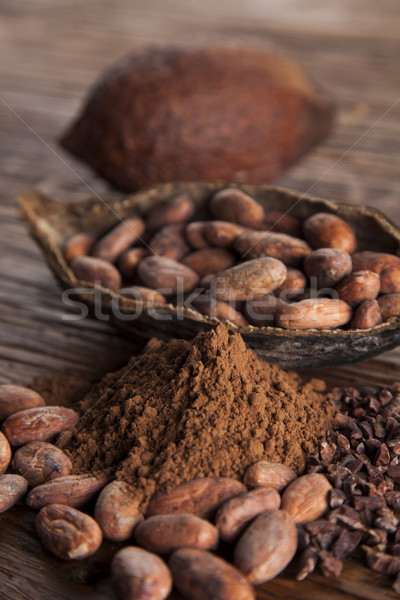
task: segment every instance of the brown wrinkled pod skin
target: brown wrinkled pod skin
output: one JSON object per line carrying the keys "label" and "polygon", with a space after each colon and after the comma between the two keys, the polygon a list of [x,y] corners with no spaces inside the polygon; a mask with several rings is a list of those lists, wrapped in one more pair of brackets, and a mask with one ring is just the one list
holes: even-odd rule
{"label": "brown wrinkled pod skin", "polygon": [[383,320],[380,307],[378,301],[375,299],[368,299],[370,300],[365,300],[360,304],[355,311],[354,316],[350,324],[351,328],[356,329],[367,329],[375,326],[380,324]]}
{"label": "brown wrinkled pod skin", "polygon": [[193,306],[202,314],[209,316],[209,317],[218,319],[223,322],[229,321],[240,327],[244,327],[248,325],[248,322],[242,314],[227,302],[219,301],[208,294],[202,294],[193,301]]}
{"label": "brown wrinkled pod skin", "polygon": [[92,256],[111,262],[113,262],[135,242],[139,239],[144,232],[145,228],[145,224],[140,217],[132,217],[122,221],[96,243],[92,251]]}
{"label": "brown wrinkled pod skin", "polygon": [[133,279],[136,273],[137,267],[143,258],[144,259],[148,254],[148,250],[145,248],[130,248],[120,255],[118,262],[118,268],[122,275],[127,281]]}
{"label": "brown wrinkled pod skin", "polygon": [[105,538],[111,541],[116,542],[124,541],[130,538],[136,526],[144,518],[139,509],[140,501],[136,501],[125,484],[120,481],[113,481],[103,488],[96,502],[95,511],[95,518],[101,529]]}
{"label": "brown wrinkled pod skin", "polygon": [[298,477],[295,471],[289,467],[283,464],[264,461],[260,461],[248,467],[244,476],[244,483],[250,487],[265,487],[274,489],[278,491],[282,490],[290,483]]}
{"label": "brown wrinkled pod skin", "polygon": [[366,251],[356,253],[352,258],[353,260],[353,271],[366,270],[372,271],[380,275],[381,285],[380,292],[383,294],[396,293],[400,292],[400,258],[394,255],[385,253]]}
{"label": "brown wrinkled pod skin", "polygon": [[247,228],[241,225],[231,222],[214,220],[216,221],[209,221],[204,224],[204,234],[206,238],[212,246],[227,248],[231,246],[238,237],[246,232]]}
{"label": "brown wrinkled pod skin", "polygon": [[11,460],[12,454],[11,448],[9,443],[7,439],[4,434],[0,432],[0,474],[5,473]]}
{"label": "brown wrinkled pod skin", "polygon": [[379,274],[366,270],[355,271],[345,278],[340,283],[336,288],[340,299],[344,301],[351,306],[356,306],[366,300],[373,300],[378,296],[380,289],[380,279]]}
{"label": "brown wrinkled pod skin", "polygon": [[36,487],[30,491],[27,497],[27,502],[28,506],[35,509],[39,509],[50,504],[63,504],[74,507],[80,507],[84,505],[95,498],[98,493],[107,483],[109,479],[84,475],[70,475],[54,479],[48,482]]}
{"label": "brown wrinkled pod skin", "polygon": [[352,316],[352,311],[351,307],[341,300],[335,300],[328,298],[311,298],[283,306],[276,314],[276,321],[278,326],[290,329],[330,329],[339,327],[349,322]]}
{"label": "brown wrinkled pod skin", "polygon": [[379,306],[381,311],[382,317],[384,321],[388,320],[392,317],[400,315],[400,293],[394,293],[381,296],[378,299]]}
{"label": "brown wrinkled pod skin", "polygon": [[24,478],[19,475],[9,474],[2,474],[0,477],[0,513],[5,512],[20,500],[25,494],[28,488],[28,483]]}
{"label": "brown wrinkled pod skin", "polygon": [[280,496],[276,489],[260,487],[240,496],[229,500],[220,507],[217,513],[215,521],[217,527],[223,540],[229,542],[233,542],[253,518],[265,512],[279,509],[281,501]]}
{"label": "brown wrinkled pod skin", "polygon": [[112,579],[117,595],[120,600],[166,600],[170,593],[172,588],[172,579],[170,571],[162,559],[154,554],[140,548],[132,546],[127,546],[115,554],[111,564],[111,573]]}
{"label": "brown wrinkled pod skin", "polygon": [[71,261],[70,266],[77,279],[94,283],[98,282],[102,286],[111,290],[114,291],[120,288],[122,283],[121,276],[118,270],[109,262],[99,258],[84,256],[78,256]]}
{"label": "brown wrinkled pod skin", "polygon": [[8,417],[3,424],[2,430],[12,446],[21,446],[33,441],[50,441],[59,433],[64,430],[74,426],[78,420],[79,416],[74,410],[59,406],[45,406],[27,409],[13,414]]}
{"label": "brown wrinkled pod skin", "polygon": [[39,441],[35,441],[27,444],[18,449],[14,455],[12,465],[15,471],[26,479],[32,487],[40,485],[49,480],[69,475],[72,469],[72,463],[68,456],[58,447],[46,442]]}
{"label": "brown wrinkled pod skin", "polygon": [[192,217],[195,211],[195,206],[193,201],[188,194],[178,194],[164,203],[164,204],[151,211],[147,216],[146,221],[146,226],[149,231],[155,231],[163,227],[168,225],[186,222]]}
{"label": "brown wrinkled pod skin", "polygon": [[194,548],[206,550],[217,546],[219,536],[217,528],[209,522],[192,514],[168,514],[164,515],[156,515],[149,517],[137,526],[134,533],[135,539],[138,544],[150,551],[160,554],[168,554],[180,548]]}
{"label": "brown wrinkled pod skin", "polygon": [[357,242],[354,232],[350,225],[345,221],[339,217],[331,213],[319,212],[309,217],[303,224],[303,229],[304,237],[314,249],[325,248],[339,248],[351,254],[356,250]]}
{"label": "brown wrinkled pod skin", "polygon": [[244,574],[249,582],[255,585],[261,584],[271,580],[286,568],[295,554],[298,542],[296,525],[290,514],[284,510],[271,511],[258,516],[245,531],[237,543],[234,554],[234,563]]}
{"label": "brown wrinkled pod skin", "polygon": [[249,299],[263,296],[273,291],[282,284],[285,279],[287,274],[287,270],[284,264],[280,261],[274,258],[268,257],[253,259],[237,265],[218,274],[211,284],[211,294],[219,300],[228,301],[232,300],[245,301]]}
{"label": "brown wrinkled pod skin", "polygon": [[36,530],[41,541],[47,550],[56,556],[65,560],[82,560],[94,554],[99,548],[102,542],[102,536],[101,531],[96,521],[88,515],[68,506],[57,504],[52,504],[41,509],[36,518]]}
{"label": "brown wrinkled pod skin", "polygon": [[69,263],[75,258],[79,256],[85,256],[90,255],[91,251],[93,247],[96,242],[96,238],[92,235],[84,232],[78,233],[70,237],[65,243],[63,247],[63,255],[65,260]]}
{"label": "brown wrinkled pod skin", "polygon": [[295,267],[299,266],[303,261],[311,252],[311,248],[305,241],[286,234],[266,231],[259,232],[248,232],[237,238],[234,244],[234,247],[240,256],[246,260],[262,257],[272,257],[279,260],[288,266]]}
{"label": "brown wrinkled pod skin", "polygon": [[301,476],[288,485],[282,496],[282,509],[288,512],[297,524],[306,523],[319,518],[328,508],[328,493],[332,486],[324,475],[319,473],[312,473]]}
{"label": "brown wrinkled pod skin", "polygon": [[220,478],[206,477],[193,480],[180,484],[167,493],[156,493],[150,501],[147,510],[147,516],[163,514],[185,513],[194,514],[203,518],[209,518],[219,505],[231,498],[247,492],[247,488],[239,481],[229,478]]}
{"label": "brown wrinkled pod skin", "polygon": [[242,46],[186,47],[170,45],[139,50],[126,57],[102,75],[91,92],[82,113],[60,140],[63,146],[87,162],[117,188],[129,192],[158,183],[172,181],[226,181],[259,183],[271,181],[327,134],[332,122],[332,107],[317,94],[304,74],[297,65],[278,54]]}
{"label": "brown wrinkled pod skin", "polygon": [[352,262],[350,254],[344,250],[337,248],[321,248],[314,251],[305,258],[304,263],[304,270],[306,274],[316,282],[317,288],[330,288],[334,287],[345,277],[351,273],[352,267]]}
{"label": "brown wrinkled pod skin", "polygon": [[171,224],[164,226],[156,232],[154,236],[149,243],[149,247],[152,253],[156,256],[160,256],[174,260],[179,261],[185,256],[190,253],[191,249],[187,243],[184,234],[185,226],[182,224]]}
{"label": "brown wrinkled pod skin", "polygon": [[228,250],[221,248],[204,248],[189,254],[182,259],[182,263],[193,270],[201,277],[210,274],[217,274],[233,266],[237,261],[236,256]]}
{"label": "brown wrinkled pod skin", "polygon": [[36,392],[28,388],[11,384],[0,385],[0,419],[2,420],[17,412],[27,409],[46,405],[44,399]]}
{"label": "brown wrinkled pod skin", "polygon": [[178,262],[168,258],[152,256],[143,260],[138,267],[138,274],[143,284],[148,287],[154,289],[159,289],[171,294],[175,293],[179,289],[185,292],[190,291],[195,288],[199,281],[199,275],[188,267]]}
{"label": "brown wrinkled pod skin", "polygon": [[175,585],[180,593],[188,600],[208,600],[212,599],[225,600],[255,600],[255,595],[253,590],[242,574],[229,563],[213,554],[203,550],[184,548],[173,553],[168,563],[171,570]]}

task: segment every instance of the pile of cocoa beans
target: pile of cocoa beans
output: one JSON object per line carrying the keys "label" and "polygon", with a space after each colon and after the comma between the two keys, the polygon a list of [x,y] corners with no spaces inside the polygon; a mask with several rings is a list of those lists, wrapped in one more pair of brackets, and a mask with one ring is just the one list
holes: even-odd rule
{"label": "pile of cocoa beans", "polygon": [[242,326],[276,326],[289,329],[329,329],[343,327],[362,329],[372,327],[400,313],[400,258],[391,254],[369,251],[357,252],[357,239],[351,226],[335,214],[324,212],[315,213],[303,222],[286,214],[265,211],[252,197],[235,188],[226,188],[213,195],[209,202],[210,220],[194,221],[195,204],[188,194],[180,194],[155,207],[145,216],[133,215],[120,223],[99,240],[84,232],[73,235],[63,246],[63,255],[78,280],[94,283],[144,303],[156,306],[167,302],[192,308],[205,315]]}
{"label": "pile of cocoa beans", "polygon": [[[132,540],[135,545],[125,546],[115,554],[110,568],[116,591],[121,600],[164,600],[174,586],[186,599],[249,600],[256,598],[252,586],[271,580],[287,567],[296,553],[298,542],[297,526],[318,519],[328,508],[328,497],[332,487],[325,475],[313,472],[299,477],[286,465],[261,461],[248,467],[243,482],[227,477],[206,477],[182,483],[167,493],[156,493],[149,502],[145,516],[140,513],[140,504],[123,482],[89,474],[71,475],[72,465],[68,457],[56,446],[51,443],[61,431],[74,425],[79,417],[75,411],[58,406],[45,406],[42,397],[30,389],[13,385],[2,385],[0,389],[0,417],[3,421],[0,443],[0,512],[4,512],[25,496],[27,505],[39,511],[36,518],[36,530],[45,548],[59,558],[73,560],[88,558],[98,550],[104,538],[117,542]],[[221,540],[234,545],[233,564],[213,553]],[[78,509],[95,500],[94,517]]]}

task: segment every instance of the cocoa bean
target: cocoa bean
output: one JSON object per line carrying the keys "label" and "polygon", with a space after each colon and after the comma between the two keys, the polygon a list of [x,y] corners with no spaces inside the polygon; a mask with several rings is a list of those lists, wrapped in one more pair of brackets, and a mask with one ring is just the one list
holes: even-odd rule
{"label": "cocoa bean", "polygon": [[329,288],[334,287],[345,277],[351,273],[352,267],[352,261],[349,253],[339,248],[321,248],[314,251],[305,258],[304,265],[304,270],[306,274],[316,282],[317,288]]}
{"label": "cocoa bean", "polygon": [[118,293],[124,296],[130,297],[139,302],[144,302],[147,304],[166,304],[166,298],[160,293],[153,289],[142,286],[136,285],[138,286],[131,286],[120,289]]}
{"label": "cocoa bean", "polygon": [[336,289],[339,295],[339,298],[351,306],[356,306],[366,300],[373,300],[378,296],[380,289],[380,275],[372,271],[363,270],[361,271],[355,271],[340,282]]}
{"label": "cocoa bean", "polygon": [[2,474],[0,477],[0,513],[4,512],[10,508],[24,496],[28,488],[28,482],[24,478],[19,475],[9,474]]}
{"label": "cocoa bean", "polygon": [[12,454],[10,445],[7,439],[4,434],[0,432],[0,474],[5,473],[11,460]]}
{"label": "cocoa bean", "polygon": [[384,295],[378,298],[378,302],[381,312],[383,320],[385,321],[392,317],[400,315],[400,293],[395,293],[391,294]]}
{"label": "cocoa bean", "polygon": [[172,587],[172,579],[171,574],[168,568],[161,558],[143,549],[132,546],[127,546],[115,554],[111,564],[111,574],[113,583],[118,597],[122,600],[165,600],[170,594]]}
{"label": "cocoa bean", "polygon": [[229,500],[220,507],[216,516],[215,523],[223,540],[229,542],[233,542],[253,518],[265,512],[279,509],[281,501],[280,494],[274,489],[265,487],[260,487],[247,493]]}
{"label": "cocoa bean", "polygon": [[314,249],[323,248],[339,248],[351,254],[355,251],[357,243],[356,237],[354,231],[348,223],[339,217],[333,214],[324,212],[319,212],[309,217],[303,224],[303,232],[305,238]]}
{"label": "cocoa bean", "polygon": [[354,253],[353,260],[353,271],[366,270],[372,271],[380,275],[381,283],[381,287],[380,292],[383,294],[400,292],[400,257],[391,254],[369,251]]}
{"label": "cocoa bean", "polygon": [[107,483],[108,479],[104,477],[96,477],[84,474],[82,475],[70,475],[57,478],[36,487],[30,491],[27,497],[27,503],[29,507],[37,509],[50,504],[63,504],[74,507],[80,507],[92,500]]}
{"label": "cocoa bean", "polygon": [[350,325],[351,329],[365,329],[379,325],[383,321],[380,307],[378,301],[374,299],[369,300],[365,300],[357,307]]}
{"label": "cocoa bean", "polygon": [[201,277],[210,274],[217,274],[233,266],[237,261],[236,257],[226,249],[220,248],[204,248],[189,254],[182,259],[182,263],[197,273]]}
{"label": "cocoa bean", "polygon": [[99,527],[95,520],[88,515],[68,506],[60,504],[52,504],[41,509],[36,518],[36,530],[42,543],[49,552],[60,558],[67,560],[82,560],[94,554],[99,548],[102,542],[102,535]]}
{"label": "cocoa bean", "polygon": [[96,242],[96,238],[92,235],[88,233],[82,232],[83,233],[78,233],[72,236],[64,243],[63,250],[63,256],[66,262],[71,262],[75,258],[79,256],[85,256],[90,255],[91,251],[93,247]]}
{"label": "cocoa bean", "polygon": [[121,254],[118,260],[118,267],[123,277],[127,280],[132,280],[136,274],[137,268],[139,264],[148,254],[148,250],[144,248],[130,248]]}
{"label": "cocoa bean", "polygon": [[182,595],[189,600],[209,600],[213,599],[224,600],[256,600],[253,590],[242,574],[230,564],[224,560],[204,550],[185,548],[173,553],[168,563],[171,570],[175,586]]}
{"label": "cocoa bean", "polygon": [[234,244],[235,249],[242,258],[247,260],[262,257],[271,257],[279,260],[288,266],[296,267],[300,265],[306,256],[311,253],[311,247],[303,240],[287,235],[288,234],[260,231],[246,233],[237,238]]}
{"label": "cocoa bean", "polygon": [[92,283],[93,284],[98,283],[103,287],[115,291],[121,287],[121,276],[117,269],[109,262],[99,258],[84,256],[78,256],[71,261],[70,266],[75,276],[80,280]]}
{"label": "cocoa bean", "polygon": [[237,543],[234,554],[234,563],[244,574],[249,582],[256,585],[269,581],[283,571],[293,558],[297,548],[297,529],[294,521],[290,514],[283,510],[269,511],[257,517],[245,531]]}
{"label": "cocoa bean", "polygon": [[15,454],[13,460],[12,465],[15,471],[26,479],[32,487],[40,485],[50,480],[69,475],[72,469],[72,463],[68,456],[58,447],[46,442],[39,441],[35,441],[27,444],[18,449]]}
{"label": "cocoa bean", "polygon": [[132,217],[122,221],[98,241],[94,247],[92,253],[93,256],[112,263],[126,250],[134,243],[137,241],[144,232],[145,228],[145,222],[139,217]]}
{"label": "cocoa bean", "polygon": [[247,194],[239,190],[232,188],[226,188],[216,193],[212,198],[210,202],[210,210],[214,218],[218,220],[236,223],[246,227],[263,228],[264,211],[260,204]]}
{"label": "cocoa bean", "polygon": [[21,446],[33,441],[50,441],[59,433],[64,430],[74,426],[78,420],[79,416],[74,410],[59,406],[46,406],[44,407],[36,407],[20,411],[9,416],[3,423],[2,430],[12,446]]}
{"label": "cocoa bean", "polygon": [[208,223],[203,221],[195,221],[188,224],[185,231],[186,239],[191,246],[196,249],[201,249],[209,247],[210,245],[209,241],[205,237],[205,229]]}
{"label": "cocoa bean", "polygon": [[207,521],[192,514],[167,514],[163,515],[157,515],[149,517],[137,526],[134,533],[136,542],[150,551],[160,554],[168,554],[180,548],[194,548],[206,550],[216,547],[218,542],[218,531],[216,527]]}
{"label": "cocoa bean", "polygon": [[35,391],[24,387],[10,384],[0,385],[0,419],[2,420],[15,413],[27,409],[46,405],[44,399]]}
{"label": "cocoa bean", "polygon": [[198,274],[188,267],[168,258],[153,256],[143,259],[138,268],[138,275],[145,286],[155,289],[160,289],[165,290],[172,294],[179,289],[185,292],[190,291],[195,288],[199,280]]}
{"label": "cocoa bean", "polygon": [[247,228],[238,224],[226,221],[216,221],[205,222],[204,227],[204,234],[206,238],[212,246],[227,248],[232,246],[236,239],[247,231]]}
{"label": "cocoa bean", "polygon": [[240,327],[244,327],[248,326],[248,322],[244,316],[228,303],[222,301],[218,301],[214,298],[207,294],[202,294],[193,301],[193,305],[201,314],[209,316],[211,318],[215,318],[224,322],[229,321]]}
{"label": "cocoa bean", "polygon": [[182,483],[177,486],[167,493],[156,493],[152,498],[149,503],[147,511],[147,516],[164,514],[183,513],[194,514],[203,518],[207,518],[226,500],[244,493],[248,490],[243,484],[236,480],[229,478],[221,478],[205,477]]}
{"label": "cocoa bean", "polygon": [[319,473],[311,473],[302,476],[290,483],[283,494],[282,499],[282,509],[289,513],[296,523],[306,523],[319,518],[329,507],[328,500],[328,492],[333,488],[325,476]]}
{"label": "cocoa bean", "polygon": [[332,329],[348,323],[352,316],[352,310],[350,306],[341,300],[335,300],[327,298],[312,298],[283,306],[276,313],[276,321],[278,326],[290,329]]}
{"label": "cocoa bean", "polygon": [[284,264],[279,260],[269,257],[265,257],[244,262],[222,272],[213,281],[211,285],[211,294],[219,300],[227,301],[232,300],[246,300],[263,296],[273,291],[282,284],[285,279],[287,274],[287,270]]}
{"label": "cocoa bean", "polygon": [[283,464],[264,461],[259,461],[248,467],[244,476],[244,483],[250,487],[266,487],[281,491],[290,483],[298,477],[295,471],[289,467]]}
{"label": "cocoa bean", "polygon": [[245,315],[250,323],[256,326],[271,326],[275,324],[275,314],[280,308],[286,304],[286,302],[273,294],[267,294],[267,295],[257,298],[247,300],[245,306]]}
{"label": "cocoa bean", "polygon": [[116,542],[124,541],[130,538],[136,525],[144,518],[139,509],[140,500],[135,499],[125,483],[118,481],[112,481],[103,488],[96,502],[95,511],[95,518],[101,529],[105,538],[111,541]]}
{"label": "cocoa bean", "polygon": [[286,278],[280,286],[274,290],[274,295],[278,297],[282,300],[289,300],[295,298],[304,293],[307,284],[307,280],[303,272],[297,269],[291,268],[289,267],[287,270],[287,274]]}
{"label": "cocoa bean", "polygon": [[185,226],[184,224],[170,224],[172,225],[167,225],[158,230],[149,243],[149,247],[153,255],[168,258],[179,261],[192,251],[186,241],[184,234]]}
{"label": "cocoa bean", "polygon": [[195,206],[193,200],[186,194],[179,194],[160,205],[154,206],[154,207],[147,216],[146,223],[148,231],[154,231],[171,224],[186,222],[192,217],[195,211]]}

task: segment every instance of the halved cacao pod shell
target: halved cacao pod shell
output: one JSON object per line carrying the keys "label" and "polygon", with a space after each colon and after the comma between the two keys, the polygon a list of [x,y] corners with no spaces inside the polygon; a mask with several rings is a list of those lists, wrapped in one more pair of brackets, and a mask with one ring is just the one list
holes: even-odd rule
{"label": "halved cacao pod shell", "polygon": [[[211,196],[216,192],[225,188],[226,184],[179,183],[162,185],[139,193],[105,203],[97,199],[61,204],[31,190],[20,197],[20,212],[30,231],[40,245],[50,266],[64,289],[79,288],[73,296],[93,310],[95,299],[95,288],[91,283],[78,281],[64,260],[61,249],[66,239],[77,232],[89,232],[98,238],[124,218],[136,213],[146,215],[152,208],[179,193],[189,193],[196,203],[197,211],[192,220],[201,220],[208,217],[206,207]],[[400,317],[395,317],[384,323],[365,330],[286,330],[275,327],[239,327],[228,322],[229,329],[241,332],[247,345],[257,352],[261,358],[287,368],[311,368],[355,362],[375,356],[400,344]],[[343,218],[353,227],[358,239],[358,250],[372,250],[400,255],[400,230],[381,213],[373,208],[361,207],[303,196],[285,189],[264,185],[231,185],[251,195],[268,211],[290,211],[290,215],[302,220],[317,212],[331,212]],[[212,329],[217,321],[188,308],[178,309],[170,304],[157,305],[156,316],[153,307],[149,309],[143,306],[138,318],[129,318],[137,314],[138,303],[132,298],[120,297],[119,307],[124,318],[113,316],[112,304],[115,293],[101,288],[102,294],[102,312],[110,315],[110,319],[125,335],[149,338],[154,336],[162,338],[179,337],[190,339],[200,331]]]}

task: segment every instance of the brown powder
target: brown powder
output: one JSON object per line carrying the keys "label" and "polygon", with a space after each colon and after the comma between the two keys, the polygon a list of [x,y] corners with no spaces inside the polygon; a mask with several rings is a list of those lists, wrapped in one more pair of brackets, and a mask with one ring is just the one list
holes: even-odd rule
{"label": "brown powder", "polygon": [[315,450],[319,439],[333,423],[334,410],[326,399],[324,382],[316,379],[304,383],[299,375],[283,371],[277,367],[263,362],[245,345],[240,335],[230,335],[224,325],[219,325],[215,330],[197,335],[193,342],[173,339],[168,343],[153,339],[138,358],[131,359],[127,366],[116,373],[107,375],[84,399],[83,406],[86,410],[75,428],[61,434],[58,443],[72,458],[76,472],[109,471],[132,486],[134,492],[146,502],[156,490],[166,491],[183,481],[204,476],[225,476],[241,478],[247,466],[261,459],[282,462],[301,473],[305,464],[305,456]]}

